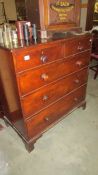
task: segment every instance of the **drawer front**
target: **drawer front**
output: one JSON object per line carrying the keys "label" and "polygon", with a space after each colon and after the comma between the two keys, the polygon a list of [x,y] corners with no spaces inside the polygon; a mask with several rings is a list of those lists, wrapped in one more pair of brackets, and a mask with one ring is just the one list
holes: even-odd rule
{"label": "drawer front", "polygon": [[65,57],[71,55],[81,52],[85,50],[87,50],[91,48],[91,39],[88,35],[88,37],[84,37],[80,39],[78,38],[74,40],[71,40],[67,42],[65,42],[65,52],[64,53]]}
{"label": "drawer front", "polygon": [[66,60],[56,62],[46,66],[42,67],[39,69],[34,70],[25,72],[26,73],[20,74],[19,73],[18,79],[18,83],[20,91],[20,95],[23,95],[28,93],[36,89],[41,87],[42,86],[47,85],[47,84],[52,82],[62,77],[63,76],[67,75],[76,71],[78,71],[83,68],[87,66],[88,66],[89,62],[90,55],[89,51],[88,51],[81,54],[77,54],[76,56],[70,57],[70,59],[66,61]]}
{"label": "drawer front", "polygon": [[61,44],[57,44],[51,47],[45,48],[44,47],[42,48],[38,47],[40,48],[33,48],[32,51],[26,51],[28,52],[24,51],[22,52],[20,51],[21,52],[16,52],[14,55],[14,62],[16,70],[16,72],[24,71],[24,70],[32,68],[38,66],[51,62],[58,59],[62,59],[64,56],[64,46]]}
{"label": "drawer front", "polygon": [[49,85],[46,87],[41,88],[41,89],[34,93],[26,96],[21,99],[21,103],[23,112],[25,118],[29,117],[29,116],[34,114],[46,107],[48,105],[52,103],[60,98],[65,95],[69,93],[76,88],[77,88],[83,84],[87,82],[88,73],[88,69],[85,69],[77,73],[75,73],[56,82],[55,84]]}
{"label": "drawer front", "polygon": [[25,121],[27,127],[28,133],[29,138],[31,138],[39,134],[40,132],[40,134],[44,131],[49,127],[51,126],[49,125],[53,125],[53,123],[60,119],[64,114],[66,114],[73,109],[78,105],[79,105],[79,103],[85,100],[86,88],[86,86],[83,86],[81,87],[77,90],[72,93],[66,97],[63,97],[61,100],[54,104],[50,106],[46,109],[42,111],[38,114],[33,117],[32,119],[28,120]]}

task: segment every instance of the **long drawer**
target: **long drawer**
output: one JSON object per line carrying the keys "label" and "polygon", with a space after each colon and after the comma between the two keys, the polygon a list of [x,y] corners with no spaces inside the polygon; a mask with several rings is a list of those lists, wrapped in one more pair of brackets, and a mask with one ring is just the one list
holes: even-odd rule
{"label": "long drawer", "polygon": [[23,51],[18,51],[17,49],[17,52],[13,53],[14,57],[14,61],[16,72],[20,72],[25,70],[28,69],[38,66],[54,61],[58,59],[62,59],[64,56],[64,45],[59,43],[60,44],[49,45],[49,46],[45,48],[45,44],[44,47],[42,46],[35,48],[37,47],[31,48],[33,49],[29,51],[24,49]]}
{"label": "long drawer", "polygon": [[34,116],[30,120],[26,120],[25,123],[27,127],[28,132],[28,136],[31,138],[35,136],[40,133],[40,134],[44,131],[49,127],[50,127],[51,123],[53,126],[53,123],[60,119],[62,115],[66,114],[71,110],[73,109],[83,101],[85,100],[86,88],[86,86],[82,86],[77,90],[76,90],[69,95],[62,98],[61,100],[54,104],[50,106],[46,109],[42,111],[38,114]]}
{"label": "long drawer", "polygon": [[78,53],[91,48],[91,40],[90,36],[86,37],[88,36],[85,37],[85,36],[81,38],[77,38],[73,40],[69,40],[68,43],[66,40],[65,45],[65,53],[64,51],[65,54],[64,55],[65,57],[71,55]]}
{"label": "long drawer", "polygon": [[25,118],[30,117],[28,116],[33,115],[44,108],[48,105],[62,97],[62,96],[67,94],[69,93],[76,88],[77,88],[83,84],[87,82],[88,73],[88,69],[87,68],[79,72],[73,74],[60,80],[55,83],[51,84],[46,87],[44,87],[34,93],[31,94],[26,96],[21,99],[21,103],[23,112]]}
{"label": "long drawer", "polygon": [[78,71],[83,68],[87,66],[88,66],[90,57],[88,56],[90,55],[89,51],[87,51],[81,54],[78,54],[69,58],[69,60],[66,60],[58,61],[49,65],[44,66],[38,69],[33,70],[17,75],[18,84],[20,92],[20,95],[24,95],[36,89],[41,87],[42,86],[47,85],[47,84],[52,82],[62,77],[63,76],[67,75],[74,72]]}

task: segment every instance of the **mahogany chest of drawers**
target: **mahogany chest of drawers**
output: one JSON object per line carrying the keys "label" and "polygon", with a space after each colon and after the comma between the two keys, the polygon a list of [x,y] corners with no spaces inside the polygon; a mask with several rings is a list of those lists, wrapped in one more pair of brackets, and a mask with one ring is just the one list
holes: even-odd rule
{"label": "mahogany chest of drawers", "polygon": [[22,138],[25,143],[28,150],[31,151],[36,140],[47,130],[67,115],[73,110],[81,106],[85,108],[86,100],[85,102],[88,73],[88,67],[90,58],[91,42],[91,37],[88,33],[83,35],[76,36],[71,36],[64,39],[54,40],[43,43],[39,43],[35,45],[31,45],[27,47],[21,47],[9,49],[0,47],[0,75],[3,95],[2,99],[2,107],[4,114],[4,120],[12,126]]}

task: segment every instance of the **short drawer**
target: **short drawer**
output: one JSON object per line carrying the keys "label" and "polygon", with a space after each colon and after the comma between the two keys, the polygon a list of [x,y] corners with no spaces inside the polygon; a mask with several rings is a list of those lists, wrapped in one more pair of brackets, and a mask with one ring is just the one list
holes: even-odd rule
{"label": "short drawer", "polygon": [[74,56],[73,56],[69,58],[71,59],[67,60],[58,61],[49,65],[47,65],[35,70],[28,71],[24,73],[20,74],[17,76],[18,84],[20,92],[20,95],[24,95],[34,90],[50,83],[71,73],[76,72],[83,68],[88,66],[90,57],[90,54],[88,50],[87,52],[81,53],[83,54],[78,54]]}
{"label": "short drawer", "polygon": [[85,50],[87,50],[91,48],[91,40],[90,36],[85,36],[87,37],[77,38],[73,40],[69,40],[68,43],[66,40],[65,45],[65,52],[64,53],[65,57],[68,56],[81,52]]}
{"label": "short drawer", "polygon": [[54,45],[50,47],[48,45],[48,48],[43,47],[39,47],[35,48],[37,47],[32,48],[32,50],[28,51],[27,49],[25,52],[25,48],[23,51],[19,51],[17,50],[14,54],[13,52],[14,57],[14,61],[16,72],[20,72],[25,70],[28,69],[38,66],[51,62],[58,59],[62,59],[64,56],[64,48],[63,44],[57,44],[55,45],[54,43]]}
{"label": "short drawer", "polygon": [[38,114],[34,116],[34,117],[30,119],[25,121],[26,127],[27,125],[28,134],[29,138],[36,137],[37,135],[42,133],[52,125],[54,125],[52,124],[58,121],[56,120],[58,120],[65,114],[66,114],[77,106],[83,101],[85,100],[86,88],[86,86],[84,86],[80,87],[80,88],[69,95],[62,98],[61,100],[54,104],[50,106],[46,109],[42,111]]}
{"label": "short drawer", "polygon": [[32,94],[26,96],[21,99],[22,110],[23,112],[24,118],[26,118],[30,116],[31,115],[33,115],[44,108],[48,105],[54,102],[63,96],[69,93],[76,88],[77,88],[83,84],[87,82],[88,74],[88,70],[87,68],[77,73],[75,73],[56,82],[51,85],[46,86],[48,87],[44,87]]}

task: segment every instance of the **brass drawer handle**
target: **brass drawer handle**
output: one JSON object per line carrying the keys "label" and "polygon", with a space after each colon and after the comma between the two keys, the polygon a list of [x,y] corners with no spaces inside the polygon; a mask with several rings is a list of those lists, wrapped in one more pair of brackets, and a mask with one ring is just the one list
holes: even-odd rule
{"label": "brass drawer handle", "polygon": [[43,96],[43,101],[47,101],[48,100],[48,96],[46,95]]}
{"label": "brass drawer handle", "polygon": [[43,73],[41,76],[41,78],[45,81],[47,81],[49,77],[48,76],[47,74]]}
{"label": "brass drawer handle", "polygon": [[91,44],[92,42],[92,38],[88,41],[90,41]]}
{"label": "brass drawer handle", "polygon": [[74,81],[77,85],[78,83],[79,85],[80,81],[79,79],[75,79]]}
{"label": "brass drawer handle", "polygon": [[77,66],[81,67],[82,65],[82,61],[77,61],[76,64]]}
{"label": "brass drawer handle", "polygon": [[48,57],[44,55],[42,55],[40,59],[42,62],[42,63],[46,63],[48,59]]}
{"label": "brass drawer handle", "polygon": [[81,51],[85,48],[83,46],[78,46],[77,50]]}
{"label": "brass drawer handle", "polygon": [[76,96],[74,99],[75,102],[78,102],[78,98]]}
{"label": "brass drawer handle", "polygon": [[43,119],[47,122],[50,120],[48,119],[50,118],[46,117]]}

